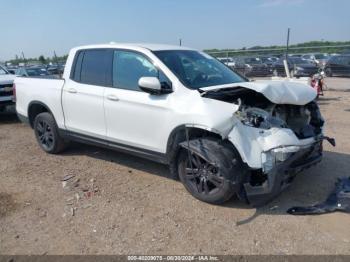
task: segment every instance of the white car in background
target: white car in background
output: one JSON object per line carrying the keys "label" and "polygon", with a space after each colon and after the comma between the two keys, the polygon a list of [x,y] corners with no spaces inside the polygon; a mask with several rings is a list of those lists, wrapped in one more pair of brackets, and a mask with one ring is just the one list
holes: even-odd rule
{"label": "white car in background", "polygon": [[233,58],[227,57],[228,58],[224,57],[218,57],[217,59],[226,65],[231,68],[234,68],[236,63],[235,64],[235,60]]}
{"label": "white car in background", "polygon": [[260,205],[276,196],[291,183],[295,174],[321,161],[322,155],[323,129],[324,122],[315,99],[317,93],[307,85],[286,81],[249,82],[212,57],[202,52],[183,47],[151,44],[112,44],[85,46],[74,48],[70,52],[62,79],[38,79],[27,77],[19,77],[15,80],[17,100],[16,107],[18,117],[32,127],[40,147],[48,153],[58,153],[64,149],[70,139],[122,151],[169,165],[173,174],[178,175],[187,190],[196,198],[211,203],[221,203],[236,195],[254,205]]}
{"label": "white car in background", "polygon": [[0,111],[1,111],[5,110],[7,106],[12,105],[14,104],[13,89],[13,83],[16,76],[12,74],[9,73],[4,67],[0,65]]}
{"label": "white car in background", "polygon": [[308,61],[313,63],[319,67],[323,68],[329,59],[331,57],[327,54],[321,53],[317,53],[315,54],[307,54],[301,55],[301,59]]}

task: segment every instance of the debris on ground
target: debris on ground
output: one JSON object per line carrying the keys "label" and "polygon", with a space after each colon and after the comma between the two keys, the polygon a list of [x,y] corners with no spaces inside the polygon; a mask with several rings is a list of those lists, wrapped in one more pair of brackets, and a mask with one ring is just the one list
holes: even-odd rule
{"label": "debris on ground", "polygon": [[76,212],[78,208],[86,209],[92,207],[93,205],[89,203],[84,203],[84,199],[90,199],[94,196],[99,193],[99,189],[97,185],[95,185],[96,179],[92,178],[87,181],[83,181],[81,182],[80,178],[76,178],[75,175],[66,175],[62,180],[62,186],[66,194],[69,194],[66,199],[66,203],[65,204],[63,217],[66,217],[68,215],[72,217],[76,215]]}
{"label": "debris on ground", "polygon": [[75,177],[75,175],[67,175],[60,181],[67,181]]}
{"label": "debris on ground", "polygon": [[346,178],[339,178],[335,184],[335,188],[324,202],[312,206],[304,207],[293,207],[287,210],[287,213],[294,215],[308,215],[323,214],[338,211],[346,212],[350,213],[350,177]]}

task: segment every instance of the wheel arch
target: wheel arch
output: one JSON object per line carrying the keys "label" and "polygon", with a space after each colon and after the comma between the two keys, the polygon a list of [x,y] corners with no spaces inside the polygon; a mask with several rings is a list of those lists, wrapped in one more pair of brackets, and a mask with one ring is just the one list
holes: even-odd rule
{"label": "wheel arch", "polygon": [[186,128],[187,128],[190,140],[203,137],[209,137],[217,139],[230,145],[233,149],[238,151],[235,146],[232,142],[228,140],[226,136],[215,129],[206,126],[189,124],[183,124],[173,129],[169,136],[167,143],[166,151],[166,155],[170,168],[172,174],[175,175],[177,174],[177,170],[176,166],[177,158],[179,152],[182,147],[181,147],[180,143],[186,140]]}
{"label": "wheel arch", "polygon": [[34,124],[34,121],[37,115],[41,113],[46,112],[50,113],[53,117],[54,119],[54,115],[53,115],[51,110],[50,109],[45,103],[38,101],[33,101],[29,103],[28,108],[28,118],[30,126],[33,128]]}

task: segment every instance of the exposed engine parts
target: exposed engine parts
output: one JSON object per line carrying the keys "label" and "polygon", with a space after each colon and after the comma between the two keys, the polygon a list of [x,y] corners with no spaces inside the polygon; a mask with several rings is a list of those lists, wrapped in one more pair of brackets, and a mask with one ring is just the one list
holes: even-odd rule
{"label": "exposed engine parts", "polygon": [[238,88],[223,90],[218,92],[214,92],[206,94],[207,97],[236,104],[239,108],[234,114],[240,119],[243,124],[257,128],[268,129],[275,127],[282,128],[290,128],[296,135],[300,139],[312,137],[321,134],[324,121],[320,113],[317,103],[313,101],[305,105],[274,104],[261,94],[251,90]]}

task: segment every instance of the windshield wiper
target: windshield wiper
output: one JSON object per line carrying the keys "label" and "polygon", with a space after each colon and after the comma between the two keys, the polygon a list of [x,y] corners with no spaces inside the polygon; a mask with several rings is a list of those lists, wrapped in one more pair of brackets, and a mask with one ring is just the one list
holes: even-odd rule
{"label": "windshield wiper", "polygon": [[214,89],[205,91],[200,90],[203,92],[199,94],[202,96],[202,97],[208,93],[215,92],[217,92],[221,90],[222,92],[222,88],[216,88],[218,89]]}

